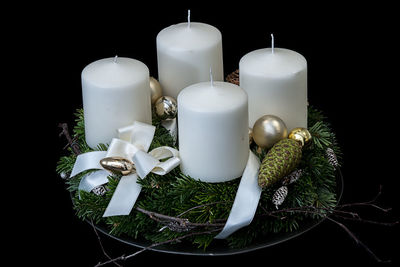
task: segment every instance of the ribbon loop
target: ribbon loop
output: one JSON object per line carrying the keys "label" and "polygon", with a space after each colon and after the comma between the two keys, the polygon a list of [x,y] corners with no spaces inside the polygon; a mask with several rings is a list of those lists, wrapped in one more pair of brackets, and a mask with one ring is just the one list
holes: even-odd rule
{"label": "ribbon loop", "polygon": [[100,160],[105,157],[106,157],[107,152],[105,151],[92,151],[94,152],[85,153],[78,155],[72,170],[70,177],[73,177],[82,172],[87,170],[94,169],[102,169],[102,167],[100,164]]}
{"label": "ribbon loop", "polygon": [[156,127],[155,126],[140,122],[136,121],[130,126],[124,127],[117,130],[119,135],[119,138],[130,143],[140,150],[147,152],[151,144],[152,140],[154,136]]}
{"label": "ribbon loop", "polygon": [[165,146],[154,149],[150,152],[148,153],[154,157],[159,160],[166,159],[168,158],[168,160],[162,162],[158,161],[159,163],[153,168],[152,172],[159,175],[164,175],[176,167],[180,164],[179,151],[173,148]]}
{"label": "ribbon loop", "polygon": [[137,147],[130,143],[121,139],[113,138],[111,142],[107,151],[106,157],[121,157],[130,160],[132,160],[133,156],[140,150]]}

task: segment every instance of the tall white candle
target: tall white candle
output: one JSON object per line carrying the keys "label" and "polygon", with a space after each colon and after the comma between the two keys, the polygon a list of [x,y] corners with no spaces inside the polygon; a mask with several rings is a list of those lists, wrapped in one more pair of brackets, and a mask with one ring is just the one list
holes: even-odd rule
{"label": "tall white candle", "polygon": [[181,168],[182,172],[195,179],[199,179],[206,182],[224,182],[241,176],[248,160],[249,147],[248,124],[248,112],[247,95],[244,90],[237,86],[229,83],[212,81],[199,83],[187,87],[181,91],[178,97],[178,128],[179,146],[181,161]]}
{"label": "tall white candle", "polygon": [[157,46],[158,72],[158,79],[163,88],[164,95],[176,97],[182,89],[192,84],[209,80],[208,71],[211,65],[215,81],[223,81],[222,37],[220,31],[216,28],[207,24],[194,22],[190,22],[190,17],[187,23],[182,23],[170,26],[162,30],[157,36],[156,42]]}
{"label": "tall white candle", "polygon": [[109,143],[113,137],[117,137],[117,129],[127,125],[132,124],[135,120],[146,123],[151,123],[151,109],[149,79],[149,71],[146,65],[139,61],[133,59],[120,57],[102,59],[94,62],[85,67],[81,74],[82,83],[82,87],[86,142],[91,148],[95,148],[99,143]]}
{"label": "tall white candle", "polygon": [[272,48],[268,48],[256,50],[247,54],[240,60],[239,67],[239,74],[240,86],[248,93],[249,103],[249,127],[253,127],[256,120],[262,116],[270,114],[280,117],[285,123],[289,131],[296,127],[307,127],[307,63],[305,58],[300,54],[291,50],[280,48],[274,48],[272,44]]}

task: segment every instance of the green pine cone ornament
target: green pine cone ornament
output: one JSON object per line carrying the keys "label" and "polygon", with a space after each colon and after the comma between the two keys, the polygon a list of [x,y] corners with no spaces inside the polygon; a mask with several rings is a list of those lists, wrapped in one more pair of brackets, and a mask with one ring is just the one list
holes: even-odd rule
{"label": "green pine cone ornament", "polygon": [[273,146],[268,152],[261,164],[258,177],[258,183],[261,188],[265,188],[272,185],[276,182],[283,178],[294,170],[300,161],[302,153],[302,145],[299,141],[292,139],[282,139]]}

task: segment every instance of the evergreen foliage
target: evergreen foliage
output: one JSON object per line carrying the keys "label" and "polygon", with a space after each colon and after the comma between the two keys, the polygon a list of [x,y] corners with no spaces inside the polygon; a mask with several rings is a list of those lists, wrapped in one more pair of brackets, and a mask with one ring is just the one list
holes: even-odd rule
{"label": "evergreen foliage", "polygon": [[[150,211],[170,216],[177,217],[184,213],[183,217],[194,223],[215,223],[227,219],[236,194],[240,179],[222,183],[207,183],[195,180],[183,174],[178,167],[166,175],[161,176],[151,173],[144,179],[138,179],[143,188],[135,206]],[[331,147],[340,159],[340,150],[337,144],[334,134],[322,113],[310,106],[308,114],[308,120],[309,130],[313,137],[311,145],[303,150],[303,155],[298,168],[304,169],[300,179],[289,186],[289,194],[280,208],[284,209],[309,206],[327,208],[333,208],[336,204],[336,185],[335,170],[329,163],[326,157],[326,148]],[[121,177],[113,175],[109,175],[108,191],[102,196],[76,190],[82,178],[88,171],[72,178],[66,179],[67,189],[72,193],[75,211],[79,218],[92,220],[98,224],[106,224],[109,228],[111,234],[118,236],[122,235],[137,239],[145,239],[154,243],[172,239],[187,234],[187,232],[179,232],[166,229],[159,231],[164,225],[149,218],[149,216],[134,209],[129,216],[118,216],[103,218],[103,214]],[[253,221],[250,225],[239,230],[226,239],[228,246],[238,248],[243,247],[263,238],[272,233],[288,232],[298,229],[299,225],[305,220],[320,218],[324,214],[294,213],[277,214],[277,217],[265,216],[265,211],[277,210],[271,201],[272,196],[280,184],[279,183],[263,190],[257,211]],[[161,126],[159,120],[153,118],[153,123],[156,127],[156,132],[150,149],[165,145],[177,148],[168,131]],[[77,141],[82,153],[92,151],[85,142],[84,133],[83,110],[79,109],[76,114],[76,124],[73,130],[73,136]],[[61,157],[56,168],[59,173],[70,173],[77,157],[69,147],[68,155]],[[212,242],[214,237],[218,232],[210,234],[197,235],[187,238],[186,242],[190,242],[195,246],[206,249]],[[251,148],[262,160],[267,151],[257,153],[256,148],[253,144]],[[97,150],[107,150],[107,145],[99,145]],[[278,216],[285,216],[284,221]]]}

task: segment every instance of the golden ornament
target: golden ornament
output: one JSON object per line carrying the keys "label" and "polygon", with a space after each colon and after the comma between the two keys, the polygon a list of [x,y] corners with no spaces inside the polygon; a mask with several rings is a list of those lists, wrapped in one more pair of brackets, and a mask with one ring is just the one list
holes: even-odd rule
{"label": "golden ornament", "polygon": [[161,96],[155,103],[155,110],[157,117],[161,119],[162,120],[172,119],[176,117],[178,110],[177,104],[176,100],[172,97],[168,96]]}
{"label": "golden ornament", "polygon": [[289,139],[293,139],[298,141],[303,145],[301,146],[306,146],[310,144],[311,142],[312,137],[310,133],[306,128],[298,127],[296,128],[295,128],[290,132],[288,137]]}
{"label": "golden ornament", "polygon": [[162,95],[162,88],[160,84],[157,79],[153,78],[155,77],[150,77],[150,81],[151,97],[151,104],[154,104]]}
{"label": "golden ornament", "polygon": [[254,140],[253,139],[253,132],[252,128],[249,128],[248,132],[249,134],[249,145],[251,145],[252,144]]}
{"label": "golden ornament", "polygon": [[120,157],[106,157],[100,161],[101,166],[105,169],[115,174],[122,175],[126,175],[130,174],[136,170],[134,166],[134,163],[124,158]]}
{"label": "golden ornament", "polygon": [[253,127],[253,137],[254,141],[259,147],[267,149],[271,148],[272,146],[280,140],[287,137],[287,128],[283,120],[278,117],[274,115],[264,115],[256,121]]}

